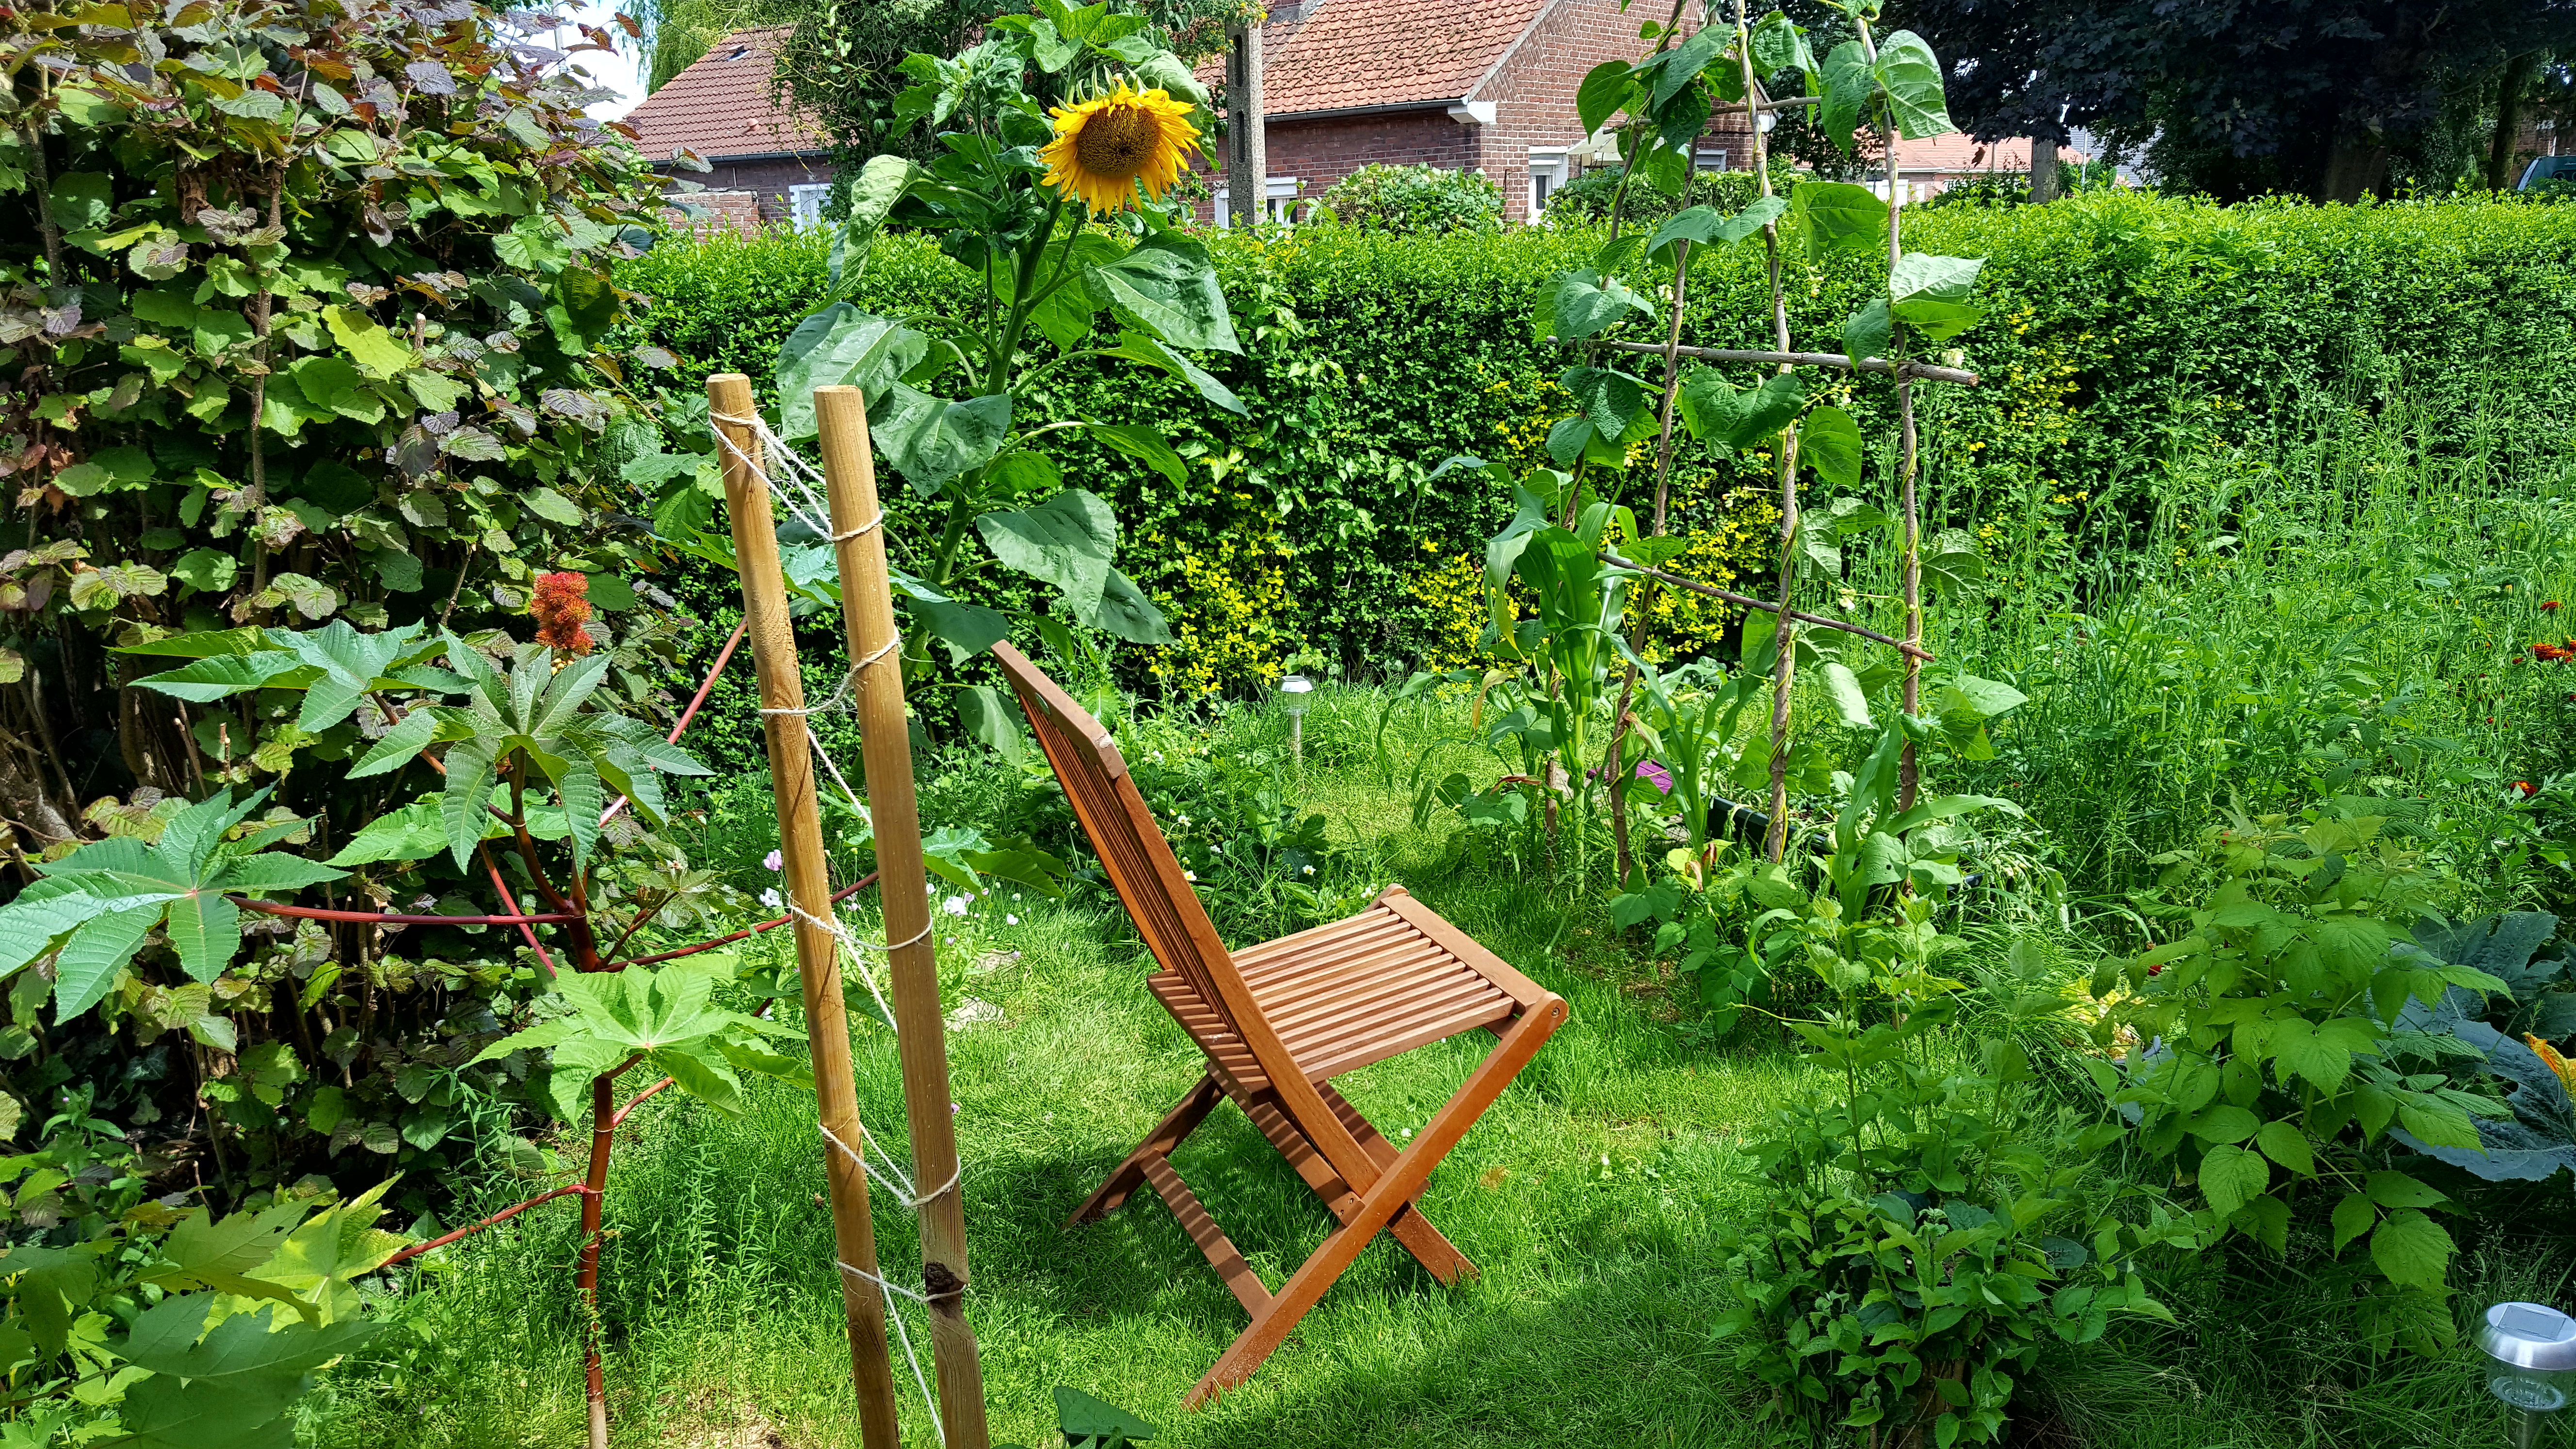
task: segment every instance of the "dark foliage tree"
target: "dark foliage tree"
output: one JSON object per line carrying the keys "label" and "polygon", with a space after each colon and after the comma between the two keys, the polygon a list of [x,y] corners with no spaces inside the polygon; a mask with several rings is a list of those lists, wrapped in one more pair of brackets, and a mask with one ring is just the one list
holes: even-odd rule
{"label": "dark foliage tree", "polygon": [[2472,149],[2443,134],[2494,113],[2485,99],[2516,58],[2576,49],[2576,0],[2523,0],[2432,6],[2373,0],[1896,0],[1889,21],[1940,36],[1952,67],[1951,114],[1982,139],[2029,134],[2062,141],[2079,126],[2143,154],[2149,167],[2168,182],[2232,200],[2272,189],[2345,202],[2387,187],[2393,174],[2424,174],[2427,161]]}

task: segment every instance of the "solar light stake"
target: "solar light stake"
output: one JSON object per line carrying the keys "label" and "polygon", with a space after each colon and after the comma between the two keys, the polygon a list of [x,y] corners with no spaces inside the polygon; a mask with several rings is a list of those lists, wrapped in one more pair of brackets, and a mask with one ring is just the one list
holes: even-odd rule
{"label": "solar light stake", "polygon": [[2576,1390],[2576,1319],[2551,1307],[2525,1302],[2505,1302],[2489,1307],[2478,1335],[2478,1346],[2488,1360],[2481,1368],[2488,1392],[2508,1406],[2509,1441],[2514,1449],[2532,1449],[2543,1425],[2553,1413],[2565,1407]]}
{"label": "solar light stake", "polygon": [[1288,674],[1279,681],[1278,689],[1291,724],[1292,755],[1302,763],[1302,717],[1307,707],[1307,696],[1315,687],[1312,681],[1300,674]]}

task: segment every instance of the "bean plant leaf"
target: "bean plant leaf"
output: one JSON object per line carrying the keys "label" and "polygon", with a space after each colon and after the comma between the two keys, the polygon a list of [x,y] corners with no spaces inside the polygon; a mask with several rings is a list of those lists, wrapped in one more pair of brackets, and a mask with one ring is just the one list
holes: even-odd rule
{"label": "bean plant leaf", "polygon": [[1795,419],[1805,402],[1805,383],[1796,372],[1774,374],[1756,388],[1738,393],[1715,369],[1695,368],[1684,384],[1678,403],[1686,424],[1695,438],[1741,450],[1762,446]]}
{"label": "bean plant leaf", "polygon": [[1911,30],[1900,30],[1889,35],[1880,43],[1875,75],[1886,96],[1897,133],[1906,140],[1919,140],[1945,134],[1955,129],[1946,111],[1941,68],[1929,44]]}
{"label": "bean plant leaf", "polygon": [[1836,252],[1873,253],[1885,250],[1889,215],[1887,202],[1865,187],[1848,183],[1810,180],[1797,183],[1792,189],[1791,208],[1806,238],[1809,257],[1815,260]]}
{"label": "bean plant leaf", "polygon": [[1857,424],[1843,408],[1829,405],[1813,409],[1801,426],[1799,438],[1800,457],[1811,465],[1819,479],[1831,486],[1845,488],[1858,486],[1862,468],[1863,442]]}
{"label": "bean plant leaf", "polygon": [[1583,407],[1585,415],[1601,433],[1614,438],[1623,436],[1647,404],[1646,385],[1634,377],[1607,368],[1575,367],[1563,373],[1558,381]]}
{"label": "bean plant leaf", "polygon": [[1751,56],[1757,76],[1766,79],[1782,69],[1794,69],[1811,75],[1819,68],[1806,40],[1806,32],[1790,20],[1784,12],[1774,10],[1754,26],[1751,35]]}
{"label": "bean plant leaf", "polygon": [[1609,60],[1597,64],[1588,71],[1579,85],[1576,100],[1578,115],[1587,135],[1596,133],[1625,106],[1635,86],[1630,62]]}
{"label": "bean plant leaf", "polygon": [[1607,279],[1588,268],[1568,273],[1542,289],[1542,303],[1538,322],[1541,341],[1551,336],[1577,342],[1600,332],[1630,313],[1651,314],[1651,305],[1615,277]]}
{"label": "bean plant leaf", "polygon": [[1670,263],[1667,254],[1676,242],[1686,240],[1699,244],[1728,245],[1742,241],[1787,212],[1788,201],[1775,195],[1759,198],[1730,217],[1704,205],[1689,207],[1660,226],[1643,248],[1647,256]]}
{"label": "bean plant leaf", "polygon": [[1853,151],[1853,137],[1863,112],[1876,92],[1876,82],[1867,52],[1858,40],[1841,42],[1825,59],[1822,76],[1823,100],[1818,109],[1820,126],[1847,155]]}

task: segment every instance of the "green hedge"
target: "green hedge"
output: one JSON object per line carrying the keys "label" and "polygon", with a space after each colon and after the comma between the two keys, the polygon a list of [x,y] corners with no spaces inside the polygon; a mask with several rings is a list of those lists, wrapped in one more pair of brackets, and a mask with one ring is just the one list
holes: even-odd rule
{"label": "green hedge", "polygon": [[[2506,459],[2563,454],[2576,431],[2576,209],[2505,202],[2218,206],[2102,191],[2041,208],[1933,210],[1906,216],[1908,248],[1989,258],[1978,289],[1990,316],[1956,341],[1984,381],[1927,402],[1929,460],[1953,524],[2005,493],[2135,508],[2172,449],[2257,437],[2295,405],[2381,409],[2401,398],[2432,427],[2427,446]],[[1458,628],[1454,584],[1428,575],[1478,552],[1509,504],[1485,483],[1425,476],[1452,453],[1532,460],[1547,423],[1572,409],[1549,382],[1571,357],[1531,337],[1530,302],[1541,280],[1587,259],[1601,240],[1590,228],[1407,239],[1316,227],[1292,233],[1212,239],[1249,356],[1203,359],[1251,405],[1250,421],[1215,412],[1171,383],[1067,372],[1056,400],[1066,412],[1161,425],[1198,460],[1184,488],[1077,440],[1057,452],[1067,477],[1111,497],[1128,532],[1124,564],[1197,633],[1160,670],[1177,688],[1241,687],[1292,648],[1318,649],[1355,673],[1405,669]],[[648,327],[690,375],[737,369],[765,381],[779,339],[825,291],[826,239],[808,234],[666,244],[625,269],[624,284],[653,297]],[[1695,259],[1688,339],[1708,345],[1761,345],[1767,296],[1758,242]],[[881,240],[855,300],[875,311],[936,314],[973,298],[966,276],[923,241]],[[1788,265],[1792,329],[1801,345],[1826,351],[1875,270],[1857,258],[1814,267],[1793,256]],[[1714,531],[1762,478],[1759,462],[1706,458],[1686,446],[1677,475],[1683,529]],[[1869,428],[1890,432],[1887,384],[1833,379]],[[1646,465],[1625,475],[1633,495],[1651,485]]]}

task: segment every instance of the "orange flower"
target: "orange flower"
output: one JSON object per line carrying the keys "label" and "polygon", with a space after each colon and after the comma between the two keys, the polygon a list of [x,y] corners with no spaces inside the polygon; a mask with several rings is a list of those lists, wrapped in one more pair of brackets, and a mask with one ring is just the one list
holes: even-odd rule
{"label": "orange flower", "polygon": [[2548,1042],[2534,1035],[2526,1034],[2525,1041],[2535,1053],[2567,1087],[2571,1095],[2576,1095],[2576,1064],[2561,1054]]}
{"label": "orange flower", "polygon": [[2544,611],[2557,611],[2561,606],[2560,601],[2552,600],[2541,603],[2539,607]]}
{"label": "orange flower", "polygon": [[559,652],[577,657],[588,653],[597,643],[583,628],[593,609],[587,598],[587,577],[580,572],[566,571],[539,575],[530,611],[538,622],[537,641]]}
{"label": "orange flower", "polygon": [[2534,796],[2538,793],[2537,788],[2531,782],[2519,780],[2514,782],[2514,787],[2526,797]]}

